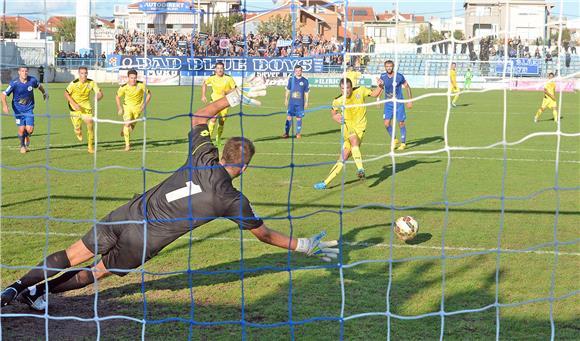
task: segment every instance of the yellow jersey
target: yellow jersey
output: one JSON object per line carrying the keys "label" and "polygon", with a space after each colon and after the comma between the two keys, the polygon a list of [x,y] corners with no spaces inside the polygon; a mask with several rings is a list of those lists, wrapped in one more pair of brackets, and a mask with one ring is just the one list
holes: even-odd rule
{"label": "yellow jersey", "polygon": [[222,76],[212,75],[205,80],[205,84],[212,86],[212,93],[211,97],[213,101],[217,100],[224,97],[227,92],[236,88],[236,84],[234,80],[231,76],[225,74]]}
{"label": "yellow jersey", "polygon": [[145,93],[149,94],[150,92],[147,88],[147,91],[144,83],[140,81],[137,81],[136,85],[132,86],[127,84],[121,85],[117,92],[117,96],[120,97],[124,96],[124,104],[128,106],[142,106],[144,102],[145,98]]}
{"label": "yellow jersey", "polygon": [[93,91],[96,93],[100,91],[98,84],[91,79],[87,79],[84,83],[78,79],[73,80],[66,88],[66,92],[71,96],[74,101],[82,107],[88,109],[92,109],[91,103],[90,92]]}
{"label": "yellow jersey", "polygon": [[556,98],[556,85],[554,81],[549,81],[544,87],[544,91],[551,95],[553,97],[551,98],[546,94],[544,94],[544,98],[548,99],[553,100]]}
{"label": "yellow jersey", "polygon": [[360,72],[356,71],[347,71],[346,73],[346,77],[351,80],[353,88],[357,87],[358,85],[359,80],[361,77],[362,76]]}
{"label": "yellow jersey", "polygon": [[450,70],[449,76],[450,76],[451,87],[456,88],[457,86],[456,74],[456,70],[452,69],[454,70]]}
{"label": "yellow jersey", "polygon": [[[353,88],[351,96],[346,98],[344,102],[344,95],[341,95],[335,98],[332,104],[333,110],[340,110],[342,105],[346,106],[350,105],[365,104],[365,98],[371,95],[372,91],[365,87],[356,87],[358,88]],[[366,106],[358,106],[356,107],[342,108],[345,124],[354,127],[366,127],[367,122],[366,111]]]}

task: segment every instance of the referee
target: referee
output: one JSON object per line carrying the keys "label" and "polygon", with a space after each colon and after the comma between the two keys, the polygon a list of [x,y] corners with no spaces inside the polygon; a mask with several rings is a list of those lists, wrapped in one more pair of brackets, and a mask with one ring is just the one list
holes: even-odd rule
{"label": "referee", "polygon": [[[0,306],[4,307],[16,298],[36,310],[46,310],[45,290],[47,286],[50,293],[58,293],[81,288],[112,274],[123,276],[158,254],[165,247],[189,231],[220,217],[224,217],[238,224],[240,228],[250,230],[256,238],[265,243],[287,249],[321,257],[327,261],[337,257],[336,241],[321,242],[324,232],[310,238],[295,239],[268,228],[260,218],[255,215],[248,199],[232,185],[232,180],[245,171],[255,151],[253,143],[242,136],[228,139],[220,159],[218,151],[211,142],[206,121],[222,110],[240,103],[260,103],[249,99],[252,95],[252,87],[249,93],[244,93],[239,89],[235,89],[226,96],[198,110],[192,119],[192,128],[189,134],[189,154],[186,163],[167,179],[113,211],[87,232],[85,236],[64,250],[53,253],[17,281],[1,292]],[[96,254],[102,255],[101,259],[93,269],[68,271],[44,284],[45,278],[53,277],[65,269],[75,266],[94,258]],[[146,221],[148,224],[120,223],[124,221]]]}

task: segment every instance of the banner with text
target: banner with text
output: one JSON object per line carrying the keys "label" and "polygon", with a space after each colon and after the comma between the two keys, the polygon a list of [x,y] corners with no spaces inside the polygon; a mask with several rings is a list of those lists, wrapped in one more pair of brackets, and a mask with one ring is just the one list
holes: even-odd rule
{"label": "banner with text", "polygon": [[295,65],[301,65],[304,73],[319,73],[323,71],[323,58],[277,58],[255,57],[190,57],[186,56],[166,57],[149,57],[110,55],[107,58],[109,70],[129,70],[127,69],[149,70],[180,71],[181,75],[186,76],[198,76],[211,75],[217,62],[224,63],[226,73],[233,75],[240,76],[244,73],[264,72],[293,73]]}
{"label": "banner with text", "polygon": [[540,59],[520,58],[513,58],[507,60],[507,64],[502,63],[504,62],[496,61],[497,64],[495,68],[496,74],[503,74],[504,70],[504,65],[506,65],[506,75],[510,75],[517,76],[539,76],[540,72]]}
{"label": "banner with text", "polygon": [[139,10],[143,12],[152,13],[180,13],[193,12],[193,7],[192,9],[191,3],[179,2],[153,2],[143,1],[139,3]]}

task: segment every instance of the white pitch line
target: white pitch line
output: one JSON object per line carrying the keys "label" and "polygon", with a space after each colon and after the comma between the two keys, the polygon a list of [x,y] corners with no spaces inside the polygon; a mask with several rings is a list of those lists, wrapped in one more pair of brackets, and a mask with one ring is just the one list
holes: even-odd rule
{"label": "white pitch line", "polygon": [[[537,162],[547,162],[552,163],[557,161],[554,159],[538,159],[516,158],[502,158],[480,157],[456,156],[452,156],[452,160],[476,160],[499,161]],[[308,156],[317,157],[321,156],[336,157],[339,153],[288,153],[266,152],[259,152],[258,155],[285,156]],[[404,155],[398,155],[397,158],[414,158],[412,157],[430,159],[447,159],[447,156],[426,155],[424,154],[419,155],[411,153]],[[377,158],[381,159],[388,156],[388,154],[371,154],[365,153],[364,156],[369,157],[362,160],[366,162],[377,161],[368,159],[368,158]],[[147,150],[147,153],[179,154],[183,154],[183,151],[173,151],[151,150]],[[86,148],[68,148],[66,149],[51,149],[51,152],[63,151],[65,152],[73,150],[76,151],[86,151]],[[559,160],[560,163],[580,164],[580,160]],[[124,150],[120,149],[116,150],[107,150],[107,152],[117,152],[127,154]],[[4,148],[12,150],[20,150],[17,147],[3,146]],[[355,163],[352,161],[348,161],[345,163]]]}
{"label": "white pitch line", "polygon": [[[493,249],[462,247],[456,247],[446,246],[444,250],[457,251],[480,252],[496,252],[497,250]],[[355,247],[359,246],[370,247],[387,248],[391,245],[384,243],[345,242],[342,244]],[[442,247],[436,246],[400,244],[392,244],[396,248],[424,249],[431,250],[436,250],[440,251]],[[201,237],[192,237],[191,240],[196,241],[203,241],[207,240],[216,241],[233,242],[240,243],[240,238],[218,237],[203,238]],[[505,249],[501,249],[502,252],[511,253],[520,253],[545,254],[554,255],[555,251],[529,250]],[[12,231],[11,231],[2,230],[0,234],[23,235],[29,235],[46,236],[45,232]],[[73,233],[50,232],[49,235],[55,236],[74,237],[81,237],[85,234]],[[580,252],[558,252],[558,255],[580,256]],[[242,238],[243,242],[260,242],[256,239],[250,239]],[[189,239],[189,236],[182,236],[177,239]]]}

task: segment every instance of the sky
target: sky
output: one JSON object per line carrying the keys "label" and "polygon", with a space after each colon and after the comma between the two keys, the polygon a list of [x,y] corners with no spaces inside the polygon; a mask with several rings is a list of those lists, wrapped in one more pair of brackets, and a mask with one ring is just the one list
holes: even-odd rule
{"label": "sky", "polygon": [[[403,13],[413,13],[417,15],[445,17],[451,17],[452,0],[399,0],[399,11]],[[31,7],[31,0],[3,0],[2,13],[9,15],[20,15],[35,18],[42,18],[45,16],[44,11],[44,4],[43,0],[36,0],[37,6]],[[45,0],[48,17],[55,15],[74,15],[76,0]],[[554,15],[558,15],[562,7],[563,7],[563,15],[571,19],[576,19],[580,17],[580,1],[576,0],[554,0],[550,2],[556,6],[553,12]],[[92,12],[103,17],[112,17],[114,4],[130,4],[138,0],[91,0],[92,6]],[[391,10],[395,9],[396,1],[390,0],[349,0],[348,3],[354,6],[372,6],[376,12],[381,13],[386,10]],[[274,8],[273,0],[242,0],[242,5],[245,1],[248,11],[264,11]],[[463,14],[463,0],[456,0],[456,10],[455,14],[459,16]],[[561,2],[564,6],[560,6]],[[277,0],[283,2],[283,0]]]}

